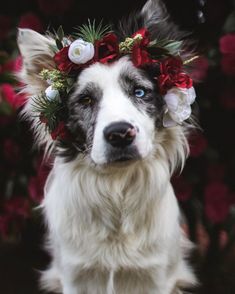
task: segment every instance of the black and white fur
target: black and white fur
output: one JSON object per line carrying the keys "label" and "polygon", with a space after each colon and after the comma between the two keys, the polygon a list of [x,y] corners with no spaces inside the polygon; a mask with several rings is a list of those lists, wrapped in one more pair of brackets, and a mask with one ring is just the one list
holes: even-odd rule
{"label": "black and white fur", "polygon": [[[180,211],[170,181],[170,176],[176,167],[182,167],[188,152],[185,126],[178,126],[164,129],[162,122],[165,104],[157,89],[156,82],[153,78],[155,69],[136,69],[127,56],[107,65],[96,63],[82,71],[74,87],[73,93],[68,100],[68,116],[67,125],[74,138],[70,143],[53,142],[42,125],[40,126],[32,111],[32,101],[30,97],[41,93],[48,86],[39,78],[38,73],[44,68],[51,68],[55,66],[48,45],[53,41],[48,37],[42,36],[33,31],[24,29],[19,31],[18,44],[25,63],[20,78],[27,84],[25,91],[30,95],[24,110],[25,116],[31,121],[35,131],[38,143],[46,146],[46,152],[55,152],[54,165],[45,187],[45,196],[42,206],[48,228],[48,247],[53,258],[50,268],[42,275],[42,287],[55,293],[74,294],[170,294],[182,293],[182,287],[195,285],[195,278],[185,259],[191,246],[179,226]],[[155,39],[159,36],[170,39],[178,37],[177,29],[167,18],[164,7],[159,1],[149,0],[135,20],[131,20],[131,25],[123,25],[120,34],[130,35],[143,26],[147,27]],[[121,130],[124,137],[127,133],[131,142],[127,143],[119,138],[112,139]],[[135,94],[135,89],[144,89],[146,95],[139,99]],[[92,99],[92,103],[86,106],[82,100],[87,96]]]}

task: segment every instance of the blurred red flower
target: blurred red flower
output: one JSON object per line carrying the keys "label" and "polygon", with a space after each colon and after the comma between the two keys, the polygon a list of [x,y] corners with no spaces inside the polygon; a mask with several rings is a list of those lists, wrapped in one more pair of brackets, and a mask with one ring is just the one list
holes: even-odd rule
{"label": "blurred red flower", "polygon": [[229,190],[227,186],[224,183],[220,182],[210,182],[206,187],[204,192],[205,208],[205,213],[207,217],[211,222],[215,224],[217,223],[221,223],[225,221],[228,215],[231,203],[230,198]]}
{"label": "blurred red flower", "polygon": [[174,187],[177,198],[180,201],[186,201],[191,198],[192,192],[192,186],[181,176],[177,177],[175,176],[172,180],[173,187]]}
{"label": "blurred red flower", "polygon": [[235,51],[234,54],[226,54],[222,56],[221,65],[222,70],[224,74],[231,76],[235,76]]}
{"label": "blurred red flower", "polygon": [[224,36],[220,38],[220,50],[223,55],[222,58],[221,62],[221,66],[222,70],[225,74],[235,76],[235,33],[231,33],[231,34],[224,35]]}
{"label": "blurred red flower", "polygon": [[14,109],[16,109],[22,106],[26,101],[26,96],[22,94],[18,93],[16,93],[14,87],[10,84],[4,83],[6,84],[2,84],[0,88],[0,91],[4,100],[8,102],[10,106]]}
{"label": "blurred red flower", "polygon": [[198,157],[203,154],[203,153],[206,149],[208,145],[208,142],[206,138],[201,132],[196,132],[198,133],[194,133],[189,137],[190,155],[190,156],[194,157]]}
{"label": "blurred red flower", "polygon": [[222,54],[231,54],[235,55],[235,33],[230,33],[232,34],[228,34],[221,37],[219,41],[220,45],[220,50]]}
{"label": "blurred red flower", "polygon": [[51,168],[40,160],[39,160],[37,164],[38,166],[35,168],[38,170],[37,175],[32,177],[29,179],[28,188],[28,192],[30,197],[34,202],[38,204],[39,203],[42,201],[44,194],[44,186],[49,173]]}
{"label": "blurred red flower", "polygon": [[2,72],[6,71],[8,72],[12,72],[14,73],[19,72],[22,66],[22,57],[20,55],[15,58],[16,59],[11,59],[2,66]]}
{"label": "blurred red flower", "polygon": [[10,138],[7,138],[3,143],[3,153],[4,157],[8,162],[13,163],[17,163],[20,158],[20,149],[18,144]]}
{"label": "blurred red flower", "polygon": [[207,252],[210,244],[210,240],[209,235],[206,230],[204,226],[201,222],[197,222],[196,227],[196,237],[197,247],[201,255],[204,256]]}
{"label": "blurred red flower", "polygon": [[11,20],[8,16],[2,15],[0,15],[0,41],[1,41],[7,37],[11,27]]}
{"label": "blurred red flower", "polygon": [[5,215],[0,215],[0,236],[4,237],[2,238],[7,238],[9,232],[9,228],[11,220],[11,216],[9,215],[7,215],[3,214]]}
{"label": "blurred red flower", "polygon": [[31,12],[29,12],[23,15],[22,15],[19,21],[18,26],[20,28],[28,28],[34,30],[38,32],[43,32],[44,28],[42,23],[38,16]]}
{"label": "blurred red flower", "polygon": [[202,81],[206,78],[209,66],[209,63],[207,58],[203,56],[202,56],[198,58],[193,62],[193,70],[191,74],[190,75],[192,79],[196,82],[198,82]]}
{"label": "blurred red flower", "polygon": [[227,86],[224,90],[219,98],[221,103],[223,106],[225,108],[229,110],[235,110],[235,88],[234,86],[232,87]]}
{"label": "blurred red flower", "polygon": [[28,218],[30,215],[30,204],[28,199],[24,197],[20,196],[15,196],[5,202],[4,206],[4,210],[8,215],[13,216],[18,216],[24,218]]}
{"label": "blurred red flower", "polygon": [[75,0],[37,0],[39,7],[40,10],[46,15],[56,15],[65,13],[67,11],[71,8],[74,1]]}

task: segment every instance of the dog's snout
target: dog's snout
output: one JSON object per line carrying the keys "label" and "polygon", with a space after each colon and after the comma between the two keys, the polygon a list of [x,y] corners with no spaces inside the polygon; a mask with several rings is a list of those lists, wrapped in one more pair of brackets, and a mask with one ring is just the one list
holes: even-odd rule
{"label": "dog's snout", "polygon": [[124,122],[117,122],[111,124],[104,129],[104,136],[107,142],[113,146],[114,147],[124,148],[132,143],[136,136],[136,128],[132,125],[128,123]]}

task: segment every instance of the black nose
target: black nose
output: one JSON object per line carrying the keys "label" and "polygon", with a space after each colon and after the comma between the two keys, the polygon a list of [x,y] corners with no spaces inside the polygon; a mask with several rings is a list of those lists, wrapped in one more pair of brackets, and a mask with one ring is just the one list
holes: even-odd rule
{"label": "black nose", "polygon": [[104,136],[107,142],[113,146],[114,147],[124,148],[132,143],[136,136],[136,128],[130,124],[125,122],[117,122],[111,124],[104,129]]}

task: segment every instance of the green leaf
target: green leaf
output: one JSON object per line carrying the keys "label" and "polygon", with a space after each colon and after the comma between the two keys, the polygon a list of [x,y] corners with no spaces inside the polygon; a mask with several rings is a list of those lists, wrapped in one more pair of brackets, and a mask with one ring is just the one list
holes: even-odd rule
{"label": "green leaf", "polygon": [[49,48],[53,53],[57,53],[59,51],[57,46],[55,45],[49,44]]}
{"label": "green leaf", "polygon": [[178,54],[180,50],[182,45],[182,41],[174,41],[172,42],[171,42],[167,44],[164,46],[163,47],[167,50],[168,50],[171,55],[176,55]]}
{"label": "green leaf", "polygon": [[64,32],[62,26],[59,26],[58,30],[57,31],[57,35],[58,39],[62,42],[62,41],[64,37]]}
{"label": "green leaf", "polygon": [[60,50],[64,47],[63,46],[62,42],[58,39],[56,39],[56,44],[58,49]]}

